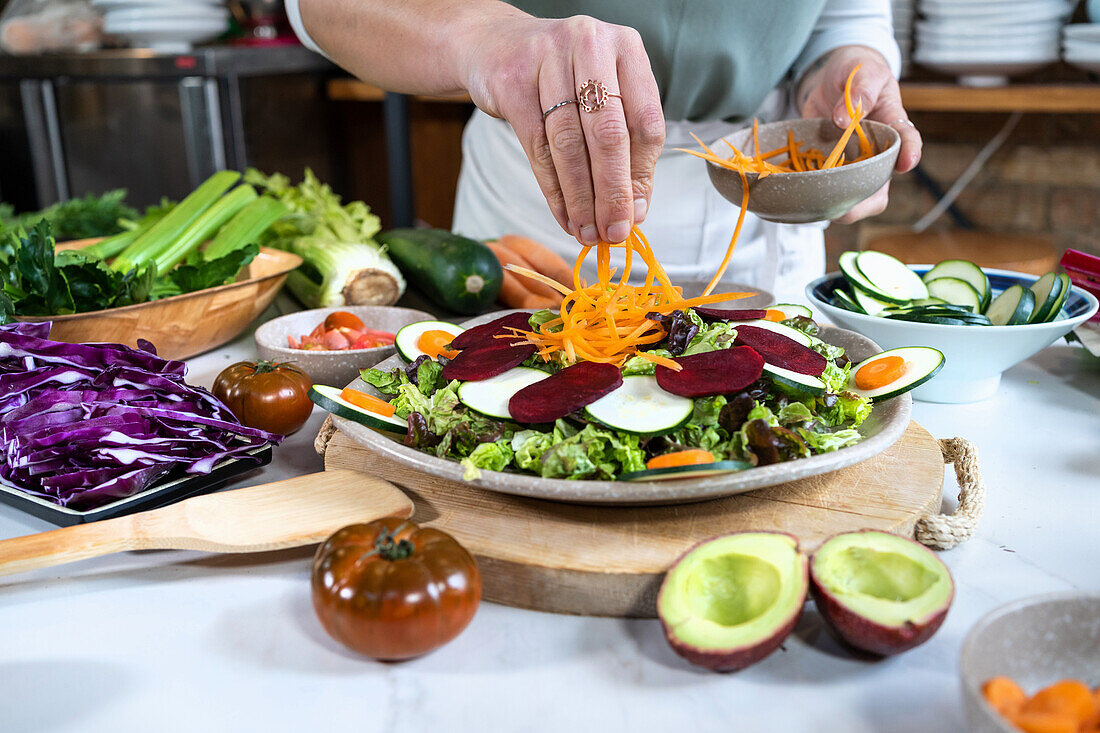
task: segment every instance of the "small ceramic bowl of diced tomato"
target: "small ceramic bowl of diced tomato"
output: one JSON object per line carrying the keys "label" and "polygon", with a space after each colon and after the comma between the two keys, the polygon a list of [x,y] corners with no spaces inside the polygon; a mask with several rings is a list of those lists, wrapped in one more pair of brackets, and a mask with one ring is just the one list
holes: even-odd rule
{"label": "small ceramic bowl of diced tomato", "polygon": [[301,311],[276,318],[261,325],[253,334],[260,359],[282,362],[291,362],[308,374],[314,383],[345,386],[359,375],[360,370],[371,367],[395,353],[394,338],[398,330],[409,324],[432,319],[432,315],[420,310],[387,306],[347,306],[336,308],[324,308]]}

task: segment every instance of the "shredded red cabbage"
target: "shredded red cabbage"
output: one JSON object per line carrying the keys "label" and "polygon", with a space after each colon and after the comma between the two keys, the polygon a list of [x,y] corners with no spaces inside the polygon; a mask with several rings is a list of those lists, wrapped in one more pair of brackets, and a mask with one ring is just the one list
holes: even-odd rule
{"label": "shredded red cabbage", "polygon": [[257,447],[281,442],[282,436],[243,426],[222,402],[208,391],[185,383],[186,364],[160,358],[150,342],[139,343],[140,350],[118,344],[71,344],[48,340],[50,323],[15,323],[0,326],[0,483],[57,504],[84,511],[145,490],[166,476],[207,473],[226,458],[246,458]]}

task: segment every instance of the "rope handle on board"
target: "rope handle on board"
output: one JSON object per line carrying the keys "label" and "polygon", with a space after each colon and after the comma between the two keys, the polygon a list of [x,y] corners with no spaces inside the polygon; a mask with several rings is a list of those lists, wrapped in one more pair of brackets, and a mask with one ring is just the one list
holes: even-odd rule
{"label": "rope handle on board", "polygon": [[314,444],[315,452],[323,458],[326,452],[327,446],[333,435],[338,431],[332,419],[330,414],[325,419],[315,439]]}
{"label": "rope handle on board", "polygon": [[954,514],[928,514],[918,519],[915,529],[916,540],[934,549],[950,549],[967,540],[973,535],[984,509],[985,497],[985,484],[979,469],[977,451],[972,442],[957,437],[938,440],[945,464],[953,464],[960,489],[957,508]]}
{"label": "rope handle on board", "polygon": [[[973,534],[984,508],[985,498],[985,485],[980,473],[976,447],[969,441],[961,437],[938,440],[945,464],[953,464],[960,489],[957,508],[954,514],[928,514],[917,520],[915,531],[916,539],[923,544],[935,549],[949,549],[969,539]],[[337,429],[330,417],[326,418],[313,444],[318,455],[324,456],[328,444]]]}

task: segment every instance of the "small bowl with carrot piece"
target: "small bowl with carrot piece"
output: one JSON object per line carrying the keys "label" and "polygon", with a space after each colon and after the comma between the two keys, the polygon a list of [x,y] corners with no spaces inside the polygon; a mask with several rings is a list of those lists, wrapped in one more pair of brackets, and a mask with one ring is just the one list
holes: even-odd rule
{"label": "small bowl with carrot piece", "polygon": [[713,185],[724,198],[764,219],[775,222],[798,224],[837,219],[889,182],[900,151],[900,134],[889,125],[867,120],[861,106],[854,106],[851,101],[851,83],[858,70],[858,65],[849,77],[844,91],[851,122],[843,131],[827,118],[793,119],[761,125],[755,120],[752,127],[737,132],[708,146],[696,138],[703,150],[681,150],[707,161],[709,175]]}
{"label": "small bowl with carrot piece", "polygon": [[270,320],[257,328],[254,335],[258,356],[263,359],[292,363],[307,373],[315,384],[345,384],[357,377],[360,370],[372,366],[394,354],[396,334],[406,325],[431,319],[432,315],[419,310],[387,306],[346,306],[337,308],[312,309],[293,313]]}
{"label": "small bowl with carrot piece", "polygon": [[967,719],[967,730],[976,733],[1097,733],[1100,729],[1100,597],[1069,592],[1023,599],[997,609],[978,622],[965,638],[960,655],[960,674]]}

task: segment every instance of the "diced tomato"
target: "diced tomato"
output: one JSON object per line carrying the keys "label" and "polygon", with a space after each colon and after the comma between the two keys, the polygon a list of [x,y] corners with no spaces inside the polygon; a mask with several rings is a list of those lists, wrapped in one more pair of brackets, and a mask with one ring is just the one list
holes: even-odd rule
{"label": "diced tomato", "polygon": [[322,343],[327,350],[346,350],[350,345],[348,339],[338,330],[330,330],[324,334]]}
{"label": "diced tomato", "polygon": [[324,330],[329,330],[343,328],[348,328],[362,331],[364,327],[363,321],[350,312],[341,311],[337,311],[328,315],[323,324]]}
{"label": "diced tomato", "polygon": [[289,348],[294,349],[301,349],[302,347],[301,343],[296,339],[292,336],[288,335],[287,337],[288,343]]}

